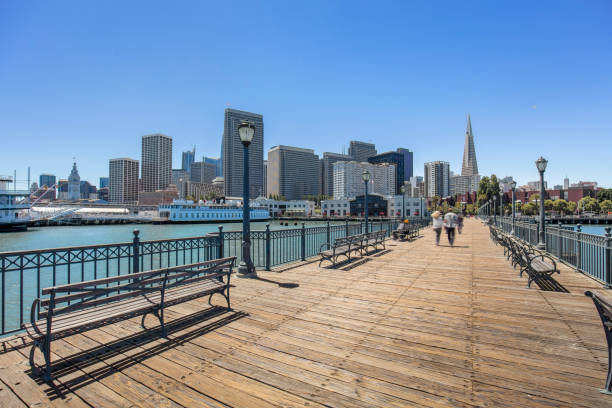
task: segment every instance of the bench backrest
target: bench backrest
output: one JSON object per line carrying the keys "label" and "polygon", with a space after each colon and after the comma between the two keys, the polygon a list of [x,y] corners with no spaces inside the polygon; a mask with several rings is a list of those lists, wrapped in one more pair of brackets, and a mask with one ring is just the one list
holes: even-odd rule
{"label": "bench backrest", "polygon": [[46,288],[41,291],[44,298],[37,299],[40,305],[39,318],[45,318],[51,309],[54,316],[70,312],[89,308],[148,294],[185,284],[194,283],[201,280],[218,278],[230,274],[236,258],[230,257],[203,262],[112,277]]}
{"label": "bench backrest", "polygon": [[339,237],[341,238],[336,238],[334,242],[334,247],[338,247],[345,246],[349,245],[351,241],[348,237]]}
{"label": "bench backrest", "polygon": [[612,321],[612,303],[607,299],[603,297],[596,293],[590,291],[586,291],[584,295],[591,297],[600,315],[601,320],[604,325]]}

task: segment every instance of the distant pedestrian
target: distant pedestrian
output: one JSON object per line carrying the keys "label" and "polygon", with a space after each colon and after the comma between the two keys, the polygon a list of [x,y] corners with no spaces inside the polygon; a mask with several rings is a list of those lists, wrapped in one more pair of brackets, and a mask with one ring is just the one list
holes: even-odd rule
{"label": "distant pedestrian", "polygon": [[454,245],[455,233],[455,229],[458,223],[458,218],[456,214],[450,211],[444,215],[444,225],[448,238],[449,243],[452,247]]}
{"label": "distant pedestrian", "polygon": [[439,245],[440,237],[443,225],[443,219],[441,215],[440,211],[436,211],[432,214],[433,230],[436,234],[436,246],[438,246]]}
{"label": "distant pedestrian", "polygon": [[465,217],[461,214],[460,213],[457,217],[458,222],[457,225],[457,231],[460,235],[462,233],[464,218]]}

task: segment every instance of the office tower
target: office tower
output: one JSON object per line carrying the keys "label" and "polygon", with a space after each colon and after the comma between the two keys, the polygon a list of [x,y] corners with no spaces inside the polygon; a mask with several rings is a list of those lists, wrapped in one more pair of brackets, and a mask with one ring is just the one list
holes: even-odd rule
{"label": "office tower", "polygon": [[108,201],[111,203],[133,204],[138,202],[138,160],[126,158],[109,159],[109,197]]}
{"label": "office tower", "polygon": [[349,162],[354,160],[351,156],[340,154],[328,152],[324,152],[321,161],[321,185],[320,189],[322,194],[331,197],[334,193],[333,179],[334,181],[334,170],[333,165],[337,162]]}
{"label": "office tower", "polygon": [[182,169],[172,169],[172,177],[171,184],[173,184],[178,187],[180,183],[189,180],[189,174],[186,170]]}
{"label": "office tower", "polygon": [[249,147],[249,161],[248,165],[250,190],[249,193],[249,198],[255,198],[263,191],[263,147],[264,141],[263,116],[259,114],[253,113],[227,108],[225,111],[223,141],[223,152],[222,156],[223,164],[223,174],[225,185],[225,195],[231,197],[242,197],[243,193],[244,166],[243,159],[243,146],[240,139],[238,131],[238,127],[243,120],[251,122],[255,127],[255,131],[252,142]]}
{"label": "office tower", "polygon": [[350,141],[350,147],[349,145],[348,155],[352,157],[354,161],[361,162],[367,162],[370,157],[375,156],[377,152],[374,144],[358,141]]}
{"label": "office tower", "polygon": [[42,187],[46,185],[47,187],[51,187],[56,184],[56,176],[51,174],[41,174],[39,178],[39,187]]}
{"label": "office tower", "polygon": [[268,152],[267,177],[267,195],[274,194],[278,194],[283,196],[288,200],[302,200],[307,195],[319,195],[319,190],[318,163],[319,159],[312,149],[307,149],[289,146],[279,145],[271,148]]}
{"label": "office tower", "polygon": [[212,181],[215,177],[216,171],[216,166],[210,163],[206,163],[201,161],[192,163],[190,173],[190,181],[200,183],[212,183]]}
{"label": "office tower", "polygon": [[100,188],[104,188],[109,186],[109,177],[100,177],[99,180],[99,186]]}
{"label": "office tower", "polygon": [[192,163],[195,161],[195,147],[194,145],[193,150],[189,151],[182,152],[182,164],[181,168],[187,172],[188,173],[190,172]]}
{"label": "office tower", "polygon": [[478,174],[478,169],[475,150],[474,141],[471,124],[470,116],[468,113],[467,120],[467,124],[466,128],[464,150],[461,176],[470,176]]}
{"label": "office tower", "polygon": [[81,198],[80,189],[80,178],[79,174],[77,170],[76,163],[73,163],[73,167],[70,175],[68,179],[68,200],[78,200]]}
{"label": "office tower", "polygon": [[368,194],[379,194],[383,196],[396,195],[396,182],[395,178],[396,172],[395,165],[386,163],[382,164],[373,164],[365,162],[352,162],[337,162],[333,164],[334,172],[334,191],[333,196],[335,200],[351,198],[357,197],[365,194],[365,184],[362,178],[362,173],[366,170],[370,172],[370,180],[368,190]]}
{"label": "office tower", "polygon": [[400,191],[401,186],[413,176],[413,152],[407,149],[399,148],[397,150],[379,154],[368,158],[367,161],[374,164],[387,163],[396,165],[396,182],[397,186],[395,190]]}
{"label": "office tower", "polygon": [[141,189],[145,192],[152,192],[165,189],[171,182],[172,170],[172,137],[161,134],[151,134],[142,137],[141,176],[142,182]]}
{"label": "office tower", "polygon": [[436,196],[441,197],[445,197],[449,196],[449,184],[450,180],[449,163],[442,161],[435,161],[433,162],[425,163],[424,168],[425,192],[425,197],[431,197]]}
{"label": "office tower", "polygon": [[563,187],[565,190],[569,189],[570,185],[570,182],[568,177],[566,177],[565,179],[564,177],[564,182]]}
{"label": "office tower", "polygon": [[212,158],[204,156],[203,158],[203,162],[206,163],[211,164],[215,166],[215,177],[220,177],[222,174],[222,162],[220,158]]}

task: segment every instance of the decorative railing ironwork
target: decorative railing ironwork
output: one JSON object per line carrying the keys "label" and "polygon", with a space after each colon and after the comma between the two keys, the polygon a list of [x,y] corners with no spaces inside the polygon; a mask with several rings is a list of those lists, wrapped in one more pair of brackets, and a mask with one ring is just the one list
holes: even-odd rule
{"label": "decorative railing ironwork", "polygon": [[[27,317],[33,300],[40,296],[41,289],[46,287],[132,273],[147,270],[195,263],[222,257],[236,256],[239,263],[241,259],[242,231],[225,231],[221,225],[219,231],[205,236],[165,240],[141,241],[136,229],[132,242],[76,247],[59,248],[13,252],[0,252],[0,335],[16,332]],[[264,231],[250,231],[251,256],[255,266],[266,269],[289,262],[304,260],[319,253],[323,244],[331,244],[338,238],[364,233],[364,223],[333,224],[328,223],[322,226],[306,227],[303,223],[299,228],[271,230],[269,224]],[[368,222],[368,231],[385,230],[388,237],[397,228],[398,220]],[[429,224],[429,218],[415,218],[410,219],[410,223],[425,226]]]}
{"label": "decorative railing ironwork", "polygon": [[[606,235],[595,235],[582,232],[581,225],[577,223],[576,228],[562,225],[545,225],[545,247],[547,252],[554,257],[573,267],[578,271],[586,274],[600,281],[607,286],[612,286],[612,236],[610,232],[610,227],[605,227]],[[538,243],[539,224],[533,220],[532,222],[514,221],[514,235],[524,241],[534,245]],[[497,226],[507,233],[511,233],[513,228],[511,217],[497,217]]]}

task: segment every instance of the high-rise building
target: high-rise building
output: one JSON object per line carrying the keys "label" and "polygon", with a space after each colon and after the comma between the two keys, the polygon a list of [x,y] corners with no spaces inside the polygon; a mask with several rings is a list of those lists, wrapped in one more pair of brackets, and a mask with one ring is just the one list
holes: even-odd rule
{"label": "high-rise building", "polygon": [[253,113],[227,108],[225,111],[223,141],[222,143],[223,149],[222,159],[223,161],[223,174],[225,186],[225,195],[232,197],[242,197],[243,193],[244,167],[244,159],[243,146],[239,137],[238,128],[241,122],[246,120],[252,123],[255,128],[253,139],[249,147],[249,161],[248,166],[250,191],[249,192],[249,198],[256,198],[263,190],[263,147],[264,141],[263,116],[259,114]]}
{"label": "high-rise building", "polygon": [[203,158],[203,162],[206,163],[211,164],[215,166],[215,177],[220,177],[222,174],[222,160],[219,158],[212,158],[204,156]]}
{"label": "high-rise building", "polygon": [[51,174],[41,174],[39,178],[39,187],[42,187],[46,185],[47,187],[51,187],[56,184],[56,176]]}
{"label": "high-rise building", "polygon": [[570,185],[570,181],[568,177],[565,177],[564,180],[563,188],[566,190],[569,189]]}
{"label": "high-rise building", "polygon": [[80,189],[80,177],[75,163],[73,163],[73,167],[70,175],[68,179],[68,195],[67,200],[78,200],[81,198]]}
{"label": "high-rise building", "polygon": [[433,161],[435,162],[424,163],[425,197],[431,197],[436,196],[441,197],[445,197],[449,196],[449,188],[450,176],[449,163],[444,161]]}
{"label": "high-rise building", "polygon": [[109,194],[108,201],[111,203],[129,204],[138,202],[138,160],[126,158],[109,159]]}
{"label": "high-rise building", "polygon": [[149,192],[153,192],[164,189],[171,183],[172,171],[172,137],[162,134],[151,134],[142,137],[141,176],[142,182],[142,191]]}
{"label": "high-rise building", "polygon": [[462,165],[462,169],[461,176],[470,176],[478,174],[478,169],[475,150],[474,141],[471,124],[470,116],[468,113],[467,119],[467,123],[465,137],[464,151]]}
{"label": "high-rise building", "polygon": [[99,180],[99,188],[109,187],[109,177],[100,177]]}
{"label": "high-rise building", "polygon": [[182,152],[182,164],[181,168],[187,172],[188,173],[190,172],[192,163],[195,161],[195,147],[194,145],[193,150],[189,151],[186,151]]}
{"label": "high-rise building", "polygon": [[320,187],[321,193],[327,196],[332,197],[334,193],[334,187],[333,183],[334,179],[334,169],[333,165],[337,162],[349,162],[355,160],[350,156],[336,153],[328,152],[324,152],[323,157],[320,164],[321,170],[321,178]]}
{"label": "high-rise building", "polygon": [[278,194],[283,196],[289,200],[302,200],[307,195],[319,195],[319,159],[312,149],[307,149],[289,146],[279,145],[271,148],[268,152],[267,175],[267,195],[274,194]]}
{"label": "high-rise building", "polygon": [[396,190],[400,191],[401,186],[413,176],[413,152],[407,149],[399,148],[397,150],[379,154],[368,158],[367,161],[374,164],[387,163],[396,165],[396,181],[397,185]]}
{"label": "high-rise building", "polygon": [[190,181],[198,183],[212,183],[212,181],[215,177],[216,171],[216,165],[209,163],[201,162],[193,162],[191,166],[190,177]]}
{"label": "high-rise building", "polygon": [[340,199],[353,198],[365,194],[365,185],[362,176],[363,172],[367,170],[370,174],[370,180],[367,193],[380,194],[384,196],[395,195],[396,191],[396,182],[395,178],[396,172],[395,165],[386,163],[382,164],[373,164],[365,162],[341,162],[334,163],[334,193],[333,195],[336,200]]}
{"label": "high-rise building", "polygon": [[92,198],[97,197],[97,188],[93,185],[87,181],[81,180],[80,183],[80,197],[84,199],[90,199]]}
{"label": "high-rise building", "polygon": [[377,152],[374,144],[358,141],[350,141],[350,144],[348,152],[353,159],[358,162],[367,162],[370,157],[375,156]]}

